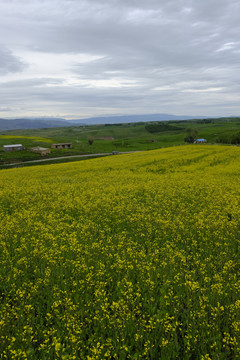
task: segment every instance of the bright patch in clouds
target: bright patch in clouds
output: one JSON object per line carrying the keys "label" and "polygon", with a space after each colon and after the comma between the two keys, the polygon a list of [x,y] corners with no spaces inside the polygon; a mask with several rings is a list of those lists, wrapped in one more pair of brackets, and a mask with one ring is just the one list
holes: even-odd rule
{"label": "bright patch in clouds", "polygon": [[217,52],[225,51],[234,49],[234,48],[236,44],[234,42],[230,42],[228,43],[227,43],[222,46],[218,49],[217,48]]}
{"label": "bright patch in clouds", "polygon": [[207,88],[205,89],[186,89],[181,91],[183,92],[198,93],[213,92],[220,91],[223,89],[221,88]]}
{"label": "bright patch in clouds", "polygon": [[67,54],[62,53],[58,54],[54,53],[48,53],[33,51],[18,51],[17,56],[22,59],[28,64],[28,68],[24,72],[12,75],[8,75],[9,79],[14,78],[24,78],[26,75],[29,79],[31,77],[35,77],[39,78],[44,77],[44,78],[50,76],[51,78],[55,76],[64,78],[70,74],[71,74],[71,68],[77,63],[84,64],[102,58],[101,56],[97,56],[84,54]]}

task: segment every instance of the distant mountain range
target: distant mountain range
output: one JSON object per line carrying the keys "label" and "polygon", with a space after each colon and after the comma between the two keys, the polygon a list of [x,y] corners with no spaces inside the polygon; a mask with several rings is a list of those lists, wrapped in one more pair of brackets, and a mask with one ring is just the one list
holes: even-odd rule
{"label": "distant mountain range", "polygon": [[68,120],[61,118],[50,117],[46,118],[28,118],[6,119],[0,119],[0,131],[8,130],[21,129],[27,129],[50,128],[55,127],[78,126],[84,125],[105,124],[114,124],[136,122],[161,121],[180,120],[201,119],[205,117],[200,116],[196,117],[190,116],[179,116],[168,114],[146,114],[144,115],[133,115],[115,116],[95,117],[83,119],[72,120]]}
{"label": "distant mountain range", "polygon": [[81,122],[87,124],[85,125],[102,124],[116,124],[123,123],[138,122],[159,121],[181,120],[189,120],[194,118],[198,118],[199,119],[204,117],[182,116],[181,116],[159,113],[161,114],[152,114],[134,115],[112,116],[94,117],[87,119],[71,120],[71,123],[76,123]]}
{"label": "distant mountain range", "polygon": [[0,131],[6,130],[23,129],[30,129],[45,128],[54,127],[69,126],[68,122],[64,119],[46,118],[48,119],[37,118],[33,119],[25,118],[20,118],[16,119],[0,119]]}

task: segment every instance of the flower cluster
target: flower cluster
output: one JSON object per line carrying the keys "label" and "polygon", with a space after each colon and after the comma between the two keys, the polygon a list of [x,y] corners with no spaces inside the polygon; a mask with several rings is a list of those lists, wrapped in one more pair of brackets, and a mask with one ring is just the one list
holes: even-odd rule
{"label": "flower cluster", "polygon": [[53,143],[52,142],[52,140],[46,138],[33,136],[15,135],[0,135],[0,141],[3,140],[9,140],[16,141],[16,139],[23,140],[31,140],[37,142]]}
{"label": "flower cluster", "polygon": [[236,147],[192,145],[64,164],[48,165],[6,170],[0,172],[0,341],[0,359],[88,359],[231,359],[240,357],[240,279],[239,275],[240,259],[239,255],[240,235],[240,149]]}

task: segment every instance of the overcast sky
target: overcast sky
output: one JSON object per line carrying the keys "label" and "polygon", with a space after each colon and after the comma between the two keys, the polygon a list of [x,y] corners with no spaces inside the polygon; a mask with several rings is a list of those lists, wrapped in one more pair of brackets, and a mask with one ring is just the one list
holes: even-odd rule
{"label": "overcast sky", "polygon": [[240,0],[235,0],[0,0],[0,117],[41,116],[53,116],[70,118],[81,118],[100,115],[167,113],[179,115],[227,116],[240,114]]}

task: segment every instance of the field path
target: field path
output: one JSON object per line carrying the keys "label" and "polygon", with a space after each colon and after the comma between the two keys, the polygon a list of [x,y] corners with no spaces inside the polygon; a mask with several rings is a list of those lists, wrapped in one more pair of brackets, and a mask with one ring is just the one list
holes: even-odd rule
{"label": "field path", "polygon": [[[105,156],[114,155],[112,152],[110,153],[105,153],[87,154],[75,155],[59,157],[50,158],[46,158],[37,160],[33,160],[21,162],[15,163],[4,164],[4,166],[17,166],[29,163],[35,163],[51,161],[58,160],[74,158],[78,158],[93,157],[100,157]],[[131,151],[127,152],[121,152],[117,153],[120,155],[121,154],[133,153],[138,152],[140,151]]]}

